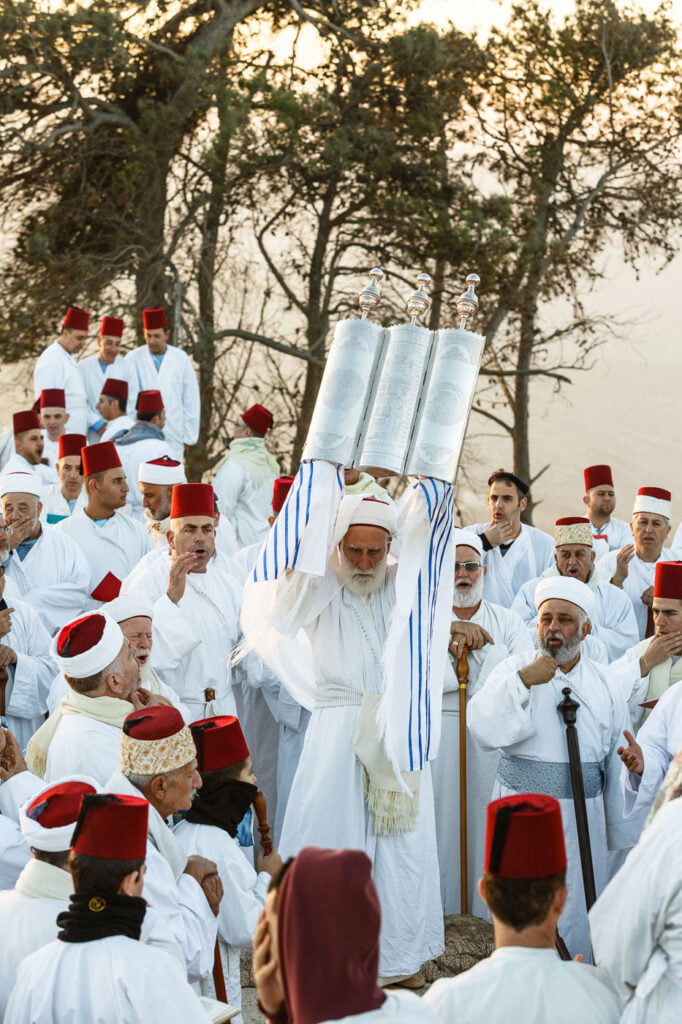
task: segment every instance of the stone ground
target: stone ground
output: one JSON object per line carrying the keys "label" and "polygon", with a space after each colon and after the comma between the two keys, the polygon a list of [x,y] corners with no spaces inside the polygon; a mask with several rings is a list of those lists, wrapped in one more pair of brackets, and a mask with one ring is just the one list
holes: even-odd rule
{"label": "stone ground", "polygon": [[[439,978],[450,977],[469,969],[480,960],[490,955],[494,949],[492,925],[482,919],[468,915],[452,915],[445,918],[445,949],[442,955],[424,965],[423,970],[428,985],[417,994],[426,992],[430,984]],[[265,1019],[257,1009],[255,993],[251,971],[251,951],[242,951],[242,999],[244,1024],[264,1024]]]}

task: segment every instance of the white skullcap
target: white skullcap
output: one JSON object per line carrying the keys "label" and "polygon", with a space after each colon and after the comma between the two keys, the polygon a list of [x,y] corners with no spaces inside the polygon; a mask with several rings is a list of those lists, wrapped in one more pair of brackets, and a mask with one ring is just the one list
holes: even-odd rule
{"label": "white skullcap", "polygon": [[141,616],[153,618],[153,605],[143,597],[132,595],[123,595],[101,606],[101,610],[117,623],[121,623],[131,618]]}
{"label": "white skullcap", "polygon": [[535,604],[539,611],[541,604],[550,599],[561,599],[574,604],[586,613],[587,617],[591,620],[595,611],[595,601],[592,591],[587,585],[572,577],[564,576],[553,576],[540,579],[535,590]]}
{"label": "white skullcap", "polygon": [[[51,827],[47,827],[27,814],[29,807],[39,805],[42,797],[51,794],[60,795],[60,791],[69,788],[69,783],[80,783],[84,787],[88,786],[93,794],[100,791],[96,781],[87,776],[72,775],[58,780],[45,786],[25,802],[19,809],[19,826],[28,846],[44,852],[61,852],[69,850],[72,837],[79,814],[75,806],[70,816],[72,820],[64,824]],[[45,810],[48,805],[46,800]]]}
{"label": "white skullcap", "polygon": [[17,471],[6,474],[0,478],[0,498],[10,493],[27,493],[39,498],[42,498],[43,488],[42,482],[36,473],[25,471]]}
{"label": "white skullcap", "polygon": [[[100,672],[115,660],[126,642],[119,625],[100,610],[66,624],[52,640],[50,650],[52,656],[63,673],[74,678],[85,678]],[[68,654],[67,649],[78,653]]]}
{"label": "white skullcap", "polygon": [[455,528],[453,534],[455,546],[467,546],[477,551],[480,557],[483,555],[483,546],[480,536],[472,531],[464,529]]}
{"label": "white skullcap", "polygon": [[383,528],[392,536],[397,532],[397,515],[393,501],[387,495],[386,499],[373,496],[363,497],[357,503],[351,514],[349,525],[365,525]]}
{"label": "white skullcap", "polygon": [[186,478],[183,463],[166,456],[150,461],[141,463],[138,472],[138,482],[166,486],[171,486],[186,482]]}

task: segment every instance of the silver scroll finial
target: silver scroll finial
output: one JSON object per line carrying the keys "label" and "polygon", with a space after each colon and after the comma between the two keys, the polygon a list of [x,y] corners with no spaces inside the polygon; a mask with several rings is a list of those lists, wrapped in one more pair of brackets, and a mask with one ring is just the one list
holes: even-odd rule
{"label": "silver scroll finial", "polygon": [[377,306],[380,300],[380,283],[383,279],[384,275],[383,271],[379,268],[375,268],[370,271],[370,281],[359,294],[359,305],[362,312],[361,320],[366,320],[368,316]]}
{"label": "silver scroll finial", "polygon": [[477,314],[479,307],[479,301],[474,289],[480,284],[480,277],[474,273],[470,273],[466,279],[467,289],[459,298],[456,303],[457,312],[460,318],[459,329],[466,330],[469,321],[473,321]]}
{"label": "silver scroll finial", "polygon": [[411,317],[411,325],[416,325],[418,320],[424,316],[430,307],[431,301],[426,289],[431,285],[432,281],[431,277],[426,273],[420,273],[417,279],[417,289],[409,298],[407,302],[407,309],[408,313]]}

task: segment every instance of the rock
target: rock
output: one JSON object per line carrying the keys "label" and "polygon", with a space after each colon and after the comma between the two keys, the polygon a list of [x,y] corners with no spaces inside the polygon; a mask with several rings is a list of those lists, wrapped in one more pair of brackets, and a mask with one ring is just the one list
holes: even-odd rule
{"label": "rock", "polygon": [[445,950],[442,955],[426,963],[422,969],[428,984],[440,978],[450,977],[469,969],[481,960],[489,956],[494,949],[493,925],[480,918],[470,915],[451,915],[445,917]]}

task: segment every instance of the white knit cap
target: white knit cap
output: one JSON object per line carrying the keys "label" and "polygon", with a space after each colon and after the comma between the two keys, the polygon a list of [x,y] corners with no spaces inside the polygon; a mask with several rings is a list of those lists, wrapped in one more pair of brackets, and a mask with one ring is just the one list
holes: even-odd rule
{"label": "white knit cap", "polygon": [[72,821],[63,825],[52,827],[46,827],[33,818],[27,815],[28,808],[39,803],[42,797],[59,788],[65,783],[80,783],[85,786],[89,786],[92,793],[97,793],[99,788],[95,780],[86,776],[73,775],[54,781],[44,787],[26,801],[19,809],[19,826],[28,846],[35,849],[46,852],[60,852],[69,850],[73,833],[78,817],[77,812]]}
{"label": "white knit cap", "polygon": [[166,486],[170,486],[187,482],[183,464],[166,456],[162,457],[151,461],[141,463],[138,472],[138,482]]}
{"label": "white knit cap", "polygon": [[464,529],[455,528],[453,534],[455,546],[467,546],[477,551],[480,557],[483,555],[483,546],[480,536],[472,531]]}
{"label": "white knit cap", "polygon": [[[98,611],[82,617],[64,626],[52,639],[50,651],[59,668],[66,675],[75,678],[85,678],[100,672],[115,660],[126,642],[118,623],[102,612]],[[69,656],[66,652],[60,653],[69,638],[75,639],[78,633],[79,639],[91,630],[94,636],[100,633],[96,641],[86,646],[87,641],[78,645],[81,648],[77,654]],[[92,622],[88,620],[104,620]]]}
{"label": "white knit cap", "polygon": [[143,597],[130,594],[131,595],[123,595],[103,605],[100,610],[107,615],[117,623],[125,622],[128,619],[141,616],[153,618],[153,605]]}
{"label": "white knit cap", "polygon": [[26,493],[41,498],[43,491],[43,485],[41,480],[36,473],[25,471],[17,471],[3,475],[0,479],[0,498],[10,493]]}
{"label": "white knit cap", "polygon": [[592,620],[595,610],[595,601],[592,591],[587,585],[572,577],[562,576],[550,576],[540,580],[535,589],[535,603],[538,610],[545,601],[552,599],[560,599],[572,603],[584,611],[588,618]]}
{"label": "white knit cap", "polygon": [[641,487],[636,496],[633,509],[633,515],[644,512],[652,514],[660,515],[667,519],[671,519],[672,506],[671,493],[665,489],[654,487]]}

